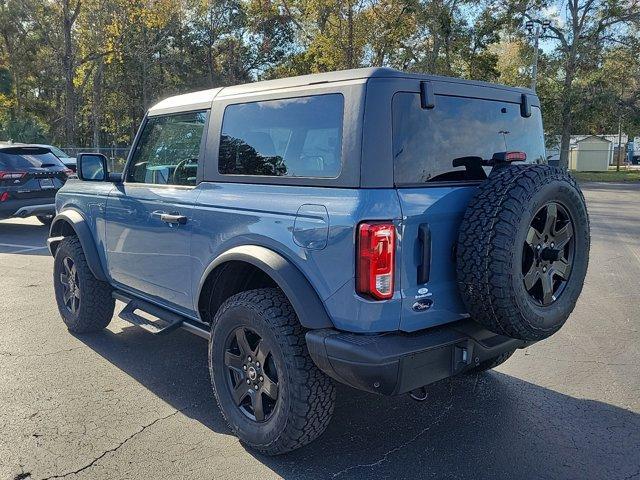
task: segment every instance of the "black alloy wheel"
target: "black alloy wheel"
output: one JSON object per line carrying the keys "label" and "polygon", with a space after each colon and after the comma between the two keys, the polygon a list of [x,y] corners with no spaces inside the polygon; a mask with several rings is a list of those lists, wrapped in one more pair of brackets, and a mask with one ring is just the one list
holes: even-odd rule
{"label": "black alloy wheel", "polygon": [[530,224],[523,248],[522,265],[522,280],[527,291],[531,297],[537,304],[545,307],[550,305],[558,299],[564,290],[570,277],[574,258],[574,232],[572,220],[566,208],[559,203],[551,201],[545,204],[537,212]]}
{"label": "black alloy wheel", "polygon": [[63,296],[63,301],[65,306],[71,313],[76,314],[80,307],[80,288],[77,269],[73,260],[69,257],[65,257],[62,262],[63,272],[60,273],[59,280],[62,286]]}
{"label": "black alloy wheel", "polygon": [[262,337],[255,331],[245,326],[241,326],[235,329],[226,341],[224,363],[228,371],[227,381],[235,404],[244,415],[251,420],[258,422],[266,422],[274,412],[279,398],[278,373],[271,351],[272,347],[267,339]]}

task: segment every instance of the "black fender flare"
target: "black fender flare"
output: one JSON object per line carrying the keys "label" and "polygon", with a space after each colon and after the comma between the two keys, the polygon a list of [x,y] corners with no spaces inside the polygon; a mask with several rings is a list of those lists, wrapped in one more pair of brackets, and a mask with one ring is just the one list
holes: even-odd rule
{"label": "black fender flare", "polygon": [[69,228],[71,228],[80,241],[89,268],[97,279],[106,282],[108,281],[100,260],[93,236],[85,218],[82,214],[75,210],[66,210],[56,215],[51,224],[50,233],[47,243],[50,253],[54,256],[59,244],[65,236],[69,236]]}
{"label": "black fender flare", "polygon": [[294,264],[275,251],[256,245],[243,245],[229,249],[214,259],[205,270],[199,282],[197,299],[199,299],[208,276],[215,268],[229,261],[240,261],[248,263],[260,269],[266,274],[280,287],[291,303],[302,325],[308,329],[334,328],[333,323],[327,313],[323,303],[315,290],[308,280]]}

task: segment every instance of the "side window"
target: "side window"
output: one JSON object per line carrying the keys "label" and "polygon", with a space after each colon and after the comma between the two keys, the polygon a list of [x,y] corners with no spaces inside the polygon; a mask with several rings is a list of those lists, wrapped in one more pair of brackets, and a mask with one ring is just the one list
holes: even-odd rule
{"label": "side window", "polygon": [[342,135],[344,98],[340,93],[247,103],[227,106],[224,113],[219,154],[219,170],[220,174],[275,176],[328,178],[336,178],[341,170]]}
{"label": "side window", "polygon": [[127,181],[133,183],[163,184],[178,185],[195,185],[198,160],[207,112],[201,111],[172,115],[156,116],[148,118],[134,152],[131,165],[127,174]]}

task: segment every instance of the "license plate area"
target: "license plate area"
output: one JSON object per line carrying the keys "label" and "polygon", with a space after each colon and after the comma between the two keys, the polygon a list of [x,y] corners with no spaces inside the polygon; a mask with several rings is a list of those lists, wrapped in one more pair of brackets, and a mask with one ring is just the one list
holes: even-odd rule
{"label": "license plate area", "polygon": [[40,188],[43,189],[51,189],[55,188],[55,186],[53,182],[53,179],[49,178],[45,178],[43,179],[39,179]]}

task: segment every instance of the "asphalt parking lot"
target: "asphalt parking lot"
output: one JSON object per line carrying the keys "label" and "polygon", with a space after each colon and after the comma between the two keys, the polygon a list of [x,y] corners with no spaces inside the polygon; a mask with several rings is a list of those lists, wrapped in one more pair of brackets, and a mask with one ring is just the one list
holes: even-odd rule
{"label": "asphalt parking lot", "polygon": [[206,342],[183,331],[157,338],[116,318],[105,332],[73,337],[59,318],[52,292],[51,278],[52,260],[43,244],[48,231],[35,220],[0,221],[0,479],[105,478],[203,478],[304,479],[329,478],[557,478],[640,479],[640,185],[590,184],[584,188],[591,217],[592,244],[590,268],[581,299],[566,326],[553,338],[517,352],[511,360],[491,373],[456,378],[429,387],[427,401],[418,403],[406,397],[384,398],[340,387],[333,422],[319,441],[289,455],[269,459],[246,450],[227,429],[211,395],[206,360]]}

